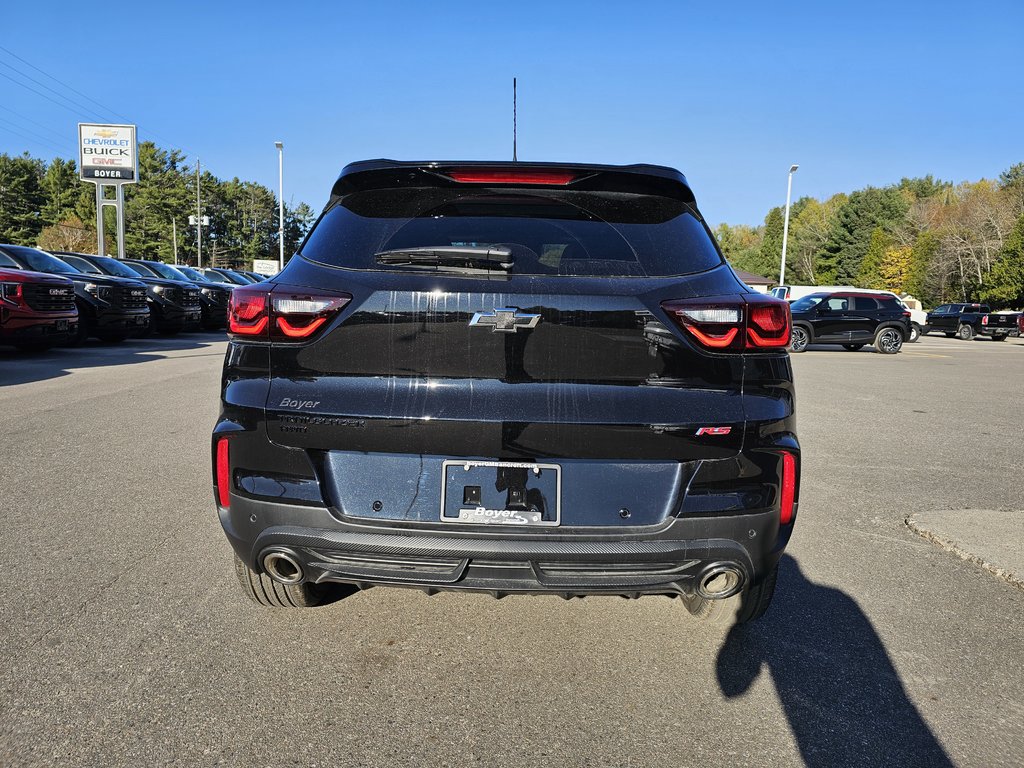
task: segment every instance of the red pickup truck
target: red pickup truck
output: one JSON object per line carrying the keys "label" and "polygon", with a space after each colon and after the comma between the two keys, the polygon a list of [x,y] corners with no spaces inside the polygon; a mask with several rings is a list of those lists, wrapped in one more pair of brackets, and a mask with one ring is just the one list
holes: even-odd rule
{"label": "red pickup truck", "polygon": [[76,335],[78,321],[78,313],[75,302],[74,286],[71,280],[54,275],[22,270],[0,269],[0,344],[14,346],[21,349],[43,349],[65,343]]}

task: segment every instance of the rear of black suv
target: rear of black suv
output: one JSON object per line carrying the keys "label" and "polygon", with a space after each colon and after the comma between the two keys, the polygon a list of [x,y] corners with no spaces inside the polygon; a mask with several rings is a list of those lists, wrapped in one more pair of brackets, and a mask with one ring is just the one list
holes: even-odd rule
{"label": "rear of black suv", "polygon": [[788,304],[750,291],[724,263],[682,174],[664,167],[371,161],[347,166],[335,185],[330,201],[297,256],[273,279],[232,292],[221,410],[212,443],[215,495],[222,524],[236,554],[236,571],[247,594],[264,605],[307,606],[321,601],[327,583],[514,593],[674,595],[698,616],[730,615],[747,622],[764,612],[774,591],[776,566],[793,528],[798,502],[799,446],[796,440]]}

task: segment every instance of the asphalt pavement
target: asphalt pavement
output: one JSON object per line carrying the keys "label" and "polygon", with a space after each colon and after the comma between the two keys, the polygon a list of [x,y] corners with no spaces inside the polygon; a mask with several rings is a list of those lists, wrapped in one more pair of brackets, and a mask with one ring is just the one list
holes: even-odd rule
{"label": "asphalt pavement", "polygon": [[895,357],[823,347],[794,357],[804,461],[800,513],[772,607],[764,620],[730,632],[701,625],[668,598],[504,598],[375,588],[309,611],[262,610],[242,597],[213,507],[207,442],[216,412],[223,337],[196,334],[26,356],[0,350],[0,562],[7,586],[0,594],[0,765],[123,766],[674,766],[1019,766],[1024,764],[1024,591],[911,531],[906,520],[915,513],[1022,509],[1024,341],[968,342],[929,336]]}

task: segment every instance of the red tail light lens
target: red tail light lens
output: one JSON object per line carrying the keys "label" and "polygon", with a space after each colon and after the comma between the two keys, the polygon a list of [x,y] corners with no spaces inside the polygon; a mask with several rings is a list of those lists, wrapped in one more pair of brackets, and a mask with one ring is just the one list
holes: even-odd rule
{"label": "red tail light lens", "polygon": [[263,286],[252,285],[233,289],[229,300],[228,317],[229,333],[249,337],[262,335],[267,331],[269,324],[269,302],[270,288]]}
{"label": "red tail light lens", "polygon": [[564,186],[572,182],[578,177],[576,173],[555,170],[533,169],[511,169],[497,168],[495,169],[458,169],[449,171],[444,174],[450,178],[461,183],[510,184],[556,185]]}
{"label": "red tail light lens", "polygon": [[[981,321],[982,325],[987,326],[989,321],[988,315],[984,315]],[[908,316],[909,316],[909,313],[904,313]]]}
{"label": "red tail light lens", "polygon": [[782,480],[780,496],[780,525],[788,525],[793,521],[795,506],[796,476],[796,460],[792,453],[782,452],[783,465]]}
{"label": "red tail light lens", "polygon": [[220,437],[216,444],[216,476],[218,503],[225,508],[230,507],[230,477],[229,444],[228,438]]}
{"label": "red tail light lens", "polygon": [[348,294],[327,294],[320,292],[313,294],[289,286],[275,285],[253,285],[233,289],[229,306],[229,334],[241,337],[262,340],[279,340],[286,341],[310,338],[335,314],[348,304],[352,297]]}
{"label": "red tail light lens", "polygon": [[662,303],[662,307],[671,318],[701,345],[709,349],[721,351],[736,351],[786,347],[790,341],[791,319],[789,304],[773,297],[744,295],[704,299],[668,301]]}

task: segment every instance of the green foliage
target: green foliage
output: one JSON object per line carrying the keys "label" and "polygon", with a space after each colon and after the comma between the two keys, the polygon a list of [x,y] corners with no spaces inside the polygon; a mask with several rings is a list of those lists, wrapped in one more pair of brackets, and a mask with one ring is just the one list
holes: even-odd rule
{"label": "green foliage", "polygon": [[980,291],[980,297],[987,302],[999,306],[1020,305],[1024,300],[1024,215],[1021,215],[1000,250],[998,258],[990,273],[988,285]]}
{"label": "green foliage", "polygon": [[887,232],[893,231],[904,219],[909,209],[909,202],[903,193],[896,187],[879,188],[870,187],[853,192],[838,212],[835,226],[824,247],[820,265],[819,276],[824,283],[848,283],[856,278],[867,253],[874,230],[880,228]]}
{"label": "green foliage", "polygon": [[866,288],[883,289],[882,267],[886,259],[886,254],[891,245],[891,239],[882,227],[878,226],[872,230],[867,250],[860,264],[856,278],[856,285]]}
{"label": "green foliage", "polygon": [[[78,179],[75,161],[56,158],[48,163],[28,156],[12,157],[0,154],[0,241],[27,245],[46,244],[55,250],[60,243],[70,250],[95,250],[96,187]],[[189,216],[196,215],[196,166],[188,166],[180,150],[164,150],[149,141],[139,144],[139,183],[125,186],[125,252],[130,256],[176,262],[174,241],[177,234],[177,260],[181,263],[197,263],[197,228],[188,224]],[[250,267],[253,259],[278,258],[278,203],[274,192],[260,184],[235,178],[224,182],[207,171],[201,173],[202,214],[210,217],[210,225],[202,230],[203,265]],[[286,256],[294,252],[316,217],[304,202],[294,207],[285,206],[285,232]],[[114,209],[106,207],[104,214],[107,253],[117,253]]]}
{"label": "green foliage", "polygon": [[31,158],[27,153],[16,157],[0,154],[0,242],[23,245],[33,245],[44,224],[41,214],[41,210],[46,198],[41,182],[44,171],[43,162]]}
{"label": "green foliage", "polygon": [[938,252],[939,244],[939,237],[937,233],[930,231],[925,231],[918,236],[911,248],[909,260],[908,274],[905,282],[904,291],[915,296],[927,306],[933,306],[943,301],[942,294],[931,289],[929,285],[929,279],[930,267]]}
{"label": "green foliage", "polygon": [[715,230],[715,235],[724,256],[736,268],[756,273],[758,268],[760,247],[763,234],[762,228],[757,228],[746,225],[731,226],[723,223]]}

